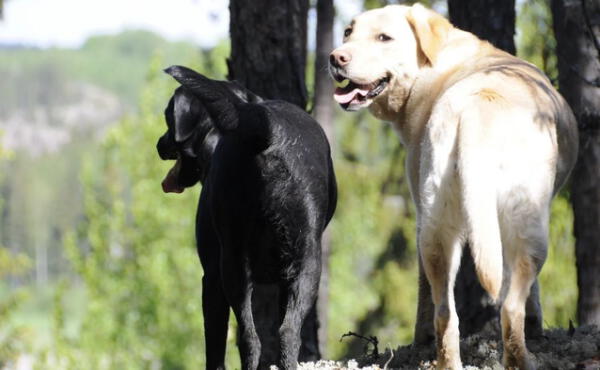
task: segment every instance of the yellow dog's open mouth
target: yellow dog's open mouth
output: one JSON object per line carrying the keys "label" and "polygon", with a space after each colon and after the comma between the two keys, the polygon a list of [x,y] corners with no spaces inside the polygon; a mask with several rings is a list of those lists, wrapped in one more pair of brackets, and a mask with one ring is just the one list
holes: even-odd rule
{"label": "yellow dog's open mouth", "polygon": [[379,95],[386,87],[389,81],[389,77],[385,77],[369,84],[357,84],[348,79],[346,79],[339,83],[334,93],[334,99],[345,109],[350,109],[354,106],[362,106],[368,99],[372,99]]}

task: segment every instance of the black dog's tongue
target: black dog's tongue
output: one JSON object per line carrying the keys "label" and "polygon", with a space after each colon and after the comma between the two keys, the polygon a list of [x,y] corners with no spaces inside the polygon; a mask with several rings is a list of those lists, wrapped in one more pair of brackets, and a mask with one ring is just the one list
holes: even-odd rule
{"label": "black dog's tongue", "polygon": [[179,185],[177,181],[181,164],[180,159],[177,159],[175,165],[171,168],[166,176],[162,182],[162,188],[165,193],[181,193],[186,189]]}

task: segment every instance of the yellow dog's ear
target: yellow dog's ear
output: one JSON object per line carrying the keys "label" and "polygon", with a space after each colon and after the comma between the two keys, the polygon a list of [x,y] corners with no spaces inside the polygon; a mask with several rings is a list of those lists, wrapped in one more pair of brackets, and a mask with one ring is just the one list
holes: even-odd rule
{"label": "yellow dog's ear", "polygon": [[449,32],[453,27],[447,19],[431,10],[426,8],[420,4],[415,4],[407,11],[406,16],[407,20],[414,32],[420,52],[422,53],[428,63],[432,65],[436,63],[438,54],[447,38]]}

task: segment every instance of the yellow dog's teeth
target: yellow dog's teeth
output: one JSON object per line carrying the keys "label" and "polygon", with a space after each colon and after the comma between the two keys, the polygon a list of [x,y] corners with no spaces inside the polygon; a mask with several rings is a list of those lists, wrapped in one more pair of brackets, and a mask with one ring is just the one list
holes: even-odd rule
{"label": "yellow dog's teeth", "polygon": [[338,87],[343,88],[347,87],[350,82],[350,80],[349,79],[345,79],[340,82],[336,81],[335,80],[335,85]]}

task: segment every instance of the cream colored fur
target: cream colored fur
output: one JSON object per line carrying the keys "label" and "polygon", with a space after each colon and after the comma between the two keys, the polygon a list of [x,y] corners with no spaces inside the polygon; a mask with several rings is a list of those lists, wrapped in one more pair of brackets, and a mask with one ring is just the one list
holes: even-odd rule
{"label": "cream colored fur", "polygon": [[[505,366],[534,370],[536,362],[526,349],[524,334],[525,301],[547,254],[549,212],[551,199],[566,179],[575,162],[577,151],[577,132],[575,119],[566,103],[543,74],[534,66],[495,48],[471,34],[454,28],[445,18],[418,4],[411,7],[395,5],[366,12],[356,17],[350,25],[351,32],[337,51],[342,50],[352,57],[344,69],[346,76],[355,83],[367,84],[387,76],[390,80],[388,87],[379,96],[364,103],[376,117],[391,122],[407,149],[407,167],[411,191],[418,213],[417,228],[419,252],[425,275],[429,282],[435,307],[434,322],[438,355],[438,368],[462,368],[459,351],[458,319],[454,303],[453,288],[465,241],[469,241],[478,277],[488,293],[502,304],[501,312]],[[381,41],[377,38],[383,32],[393,40]]]}

